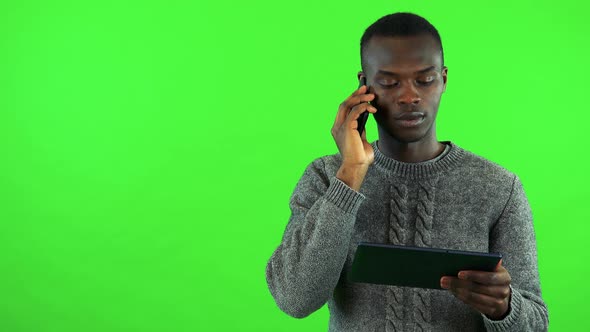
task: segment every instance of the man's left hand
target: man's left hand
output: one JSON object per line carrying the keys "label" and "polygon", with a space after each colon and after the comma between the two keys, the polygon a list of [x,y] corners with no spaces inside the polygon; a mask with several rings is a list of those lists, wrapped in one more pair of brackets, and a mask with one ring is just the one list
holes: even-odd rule
{"label": "man's left hand", "polygon": [[508,314],[511,292],[510,286],[511,278],[508,272],[502,265],[501,259],[494,272],[474,271],[463,271],[459,272],[458,277],[445,276],[441,278],[441,288],[450,290],[455,297],[474,308],[491,319],[499,320],[503,318]]}

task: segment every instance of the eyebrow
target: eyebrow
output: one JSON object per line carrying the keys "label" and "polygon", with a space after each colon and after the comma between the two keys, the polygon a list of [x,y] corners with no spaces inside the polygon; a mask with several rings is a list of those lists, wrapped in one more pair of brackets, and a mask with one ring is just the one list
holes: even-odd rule
{"label": "eyebrow", "polygon": [[[377,74],[382,74],[392,76],[399,76],[401,75],[397,73],[384,70],[378,70]],[[436,68],[434,67],[436,66],[431,66],[424,69],[419,70],[413,73],[416,74],[420,74],[428,72]]]}

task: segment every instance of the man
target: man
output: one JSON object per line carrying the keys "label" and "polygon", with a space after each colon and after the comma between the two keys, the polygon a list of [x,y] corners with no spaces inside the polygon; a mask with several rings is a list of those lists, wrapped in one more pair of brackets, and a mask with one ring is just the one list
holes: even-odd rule
{"label": "man", "polygon": [[[357,78],[366,78],[367,86],[363,85],[339,106],[332,132],[340,153],[317,159],[308,166],[296,187],[290,201],[291,215],[281,243],[268,262],[266,273],[268,286],[279,308],[294,317],[306,317],[327,303],[330,311],[330,331],[545,331],[548,325],[548,311],[542,299],[539,281],[535,237],[530,208],[519,177],[509,171],[448,141],[439,142],[436,137],[435,120],[441,96],[446,88],[448,70],[445,66],[441,40],[437,30],[422,17],[408,13],[397,13],[380,18],[366,30],[361,40],[361,70]],[[441,290],[389,286],[349,282],[347,276],[359,241],[415,246],[502,253],[504,258],[493,272],[462,271],[458,276],[441,277]],[[365,111],[373,114],[378,126],[379,140],[370,144],[357,130],[359,116]]]}

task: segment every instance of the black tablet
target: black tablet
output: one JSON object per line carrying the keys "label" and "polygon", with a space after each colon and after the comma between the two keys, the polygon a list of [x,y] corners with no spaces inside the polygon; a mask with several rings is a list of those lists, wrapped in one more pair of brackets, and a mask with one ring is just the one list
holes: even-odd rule
{"label": "black tablet", "polygon": [[352,282],[357,282],[436,289],[440,289],[440,279],[444,276],[457,276],[459,271],[466,270],[493,271],[502,257],[500,253],[491,253],[464,251],[441,249],[380,244],[360,242],[358,246],[348,278]]}

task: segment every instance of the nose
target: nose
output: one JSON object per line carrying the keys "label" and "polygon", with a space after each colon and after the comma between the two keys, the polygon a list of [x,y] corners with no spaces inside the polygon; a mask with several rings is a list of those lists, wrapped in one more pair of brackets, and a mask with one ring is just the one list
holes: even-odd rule
{"label": "nose", "polygon": [[398,103],[401,104],[418,104],[421,100],[421,99],[416,88],[411,84],[406,84],[399,88]]}

